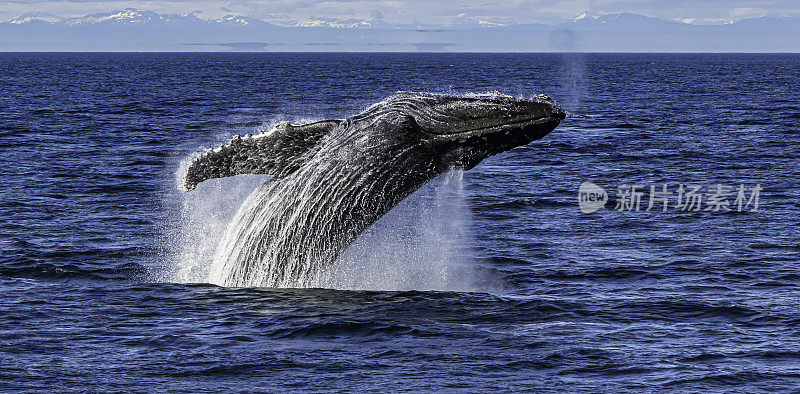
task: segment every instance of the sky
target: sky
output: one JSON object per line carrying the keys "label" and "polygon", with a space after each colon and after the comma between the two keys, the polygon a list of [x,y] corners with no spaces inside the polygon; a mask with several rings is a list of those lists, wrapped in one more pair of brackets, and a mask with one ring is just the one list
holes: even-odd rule
{"label": "sky", "polygon": [[367,19],[377,15],[387,22],[398,24],[417,24],[448,25],[458,18],[468,17],[503,24],[538,23],[557,23],[585,11],[598,15],[612,13],[629,12],[671,20],[679,20],[699,24],[716,24],[749,17],[766,16],[800,16],[800,0],[668,0],[512,0],[508,1],[492,0],[378,0],[372,1],[358,0],[336,1],[302,0],[191,1],[185,0],[162,1],[26,0],[0,1],[0,20],[7,20],[24,13],[33,12],[53,14],[60,17],[75,17],[92,13],[118,11],[127,8],[134,8],[164,13],[183,13],[196,12],[201,18],[215,18],[230,14],[245,15],[284,25],[291,25],[297,22],[314,18]]}

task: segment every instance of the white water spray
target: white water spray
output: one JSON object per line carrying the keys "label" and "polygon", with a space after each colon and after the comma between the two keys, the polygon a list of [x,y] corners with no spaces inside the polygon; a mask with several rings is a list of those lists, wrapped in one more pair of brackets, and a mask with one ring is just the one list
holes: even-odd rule
{"label": "white water spray", "polygon": [[163,274],[166,280],[181,283],[197,283],[206,282],[212,265],[213,257],[220,239],[224,236],[227,226],[244,200],[267,177],[259,175],[243,175],[206,182],[198,187],[197,192],[191,193],[181,192],[180,216],[177,220],[177,228],[171,229],[170,261]]}
{"label": "white water spray", "polygon": [[[471,216],[466,201],[463,185],[463,171],[452,171],[434,179],[396,207],[361,235],[333,265],[321,273],[314,286],[341,289],[390,290],[431,290],[474,291],[472,258],[469,252]],[[213,264],[220,243],[237,210],[249,194],[264,180],[264,176],[251,176],[245,175],[203,182],[195,193],[182,193],[180,227],[173,232],[173,262],[166,272],[164,279],[182,283],[211,282],[222,276],[221,267]]]}
{"label": "white water spray", "polygon": [[386,290],[437,290],[474,291],[472,257],[468,249],[471,244],[471,217],[463,187],[463,170],[447,172],[434,179],[396,207],[360,236],[325,274],[321,282],[322,286],[343,289]]}

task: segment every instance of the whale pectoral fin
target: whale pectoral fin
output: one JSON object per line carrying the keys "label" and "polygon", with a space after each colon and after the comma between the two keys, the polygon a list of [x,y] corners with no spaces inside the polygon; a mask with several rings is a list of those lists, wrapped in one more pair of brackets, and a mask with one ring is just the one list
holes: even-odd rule
{"label": "whale pectoral fin", "polygon": [[215,149],[211,149],[192,160],[186,171],[183,184],[186,190],[193,190],[201,181],[243,174],[265,174],[277,177],[284,176],[299,168],[313,154],[314,148],[321,139],[337,127],[342,122],[338,120],[329,120],[303,125],[295,126],[285,122],[266,133],[244,137],[236,136],[227,144]]}

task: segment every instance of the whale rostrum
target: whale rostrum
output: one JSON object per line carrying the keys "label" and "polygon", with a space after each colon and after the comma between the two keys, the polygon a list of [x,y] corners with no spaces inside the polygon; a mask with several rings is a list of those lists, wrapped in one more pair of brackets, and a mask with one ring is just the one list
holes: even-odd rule
{"label": "whale rostrum", "polygon": [[229,286],[299,287],[316,286],[323,270],[331,268],[338,257],[361,233],[405,198],[434,177],[453,169],[470,169],[487,157],[541,138],[552,131],[566,115],[555,102],[543,95],[525,101],[500,95],[485,97],[466,97],[426,93],[399,92],[370,107],[362,113],[343,120],[328,120],[302,125],[280,124],[266,133],[233,138],[229,143],[201,154],[191,162],[185,173],[184,186],[189,191],[205,180],[244,174],[267,174],[272,176],[245,200],[228,227],[216,250],[209,282]]}

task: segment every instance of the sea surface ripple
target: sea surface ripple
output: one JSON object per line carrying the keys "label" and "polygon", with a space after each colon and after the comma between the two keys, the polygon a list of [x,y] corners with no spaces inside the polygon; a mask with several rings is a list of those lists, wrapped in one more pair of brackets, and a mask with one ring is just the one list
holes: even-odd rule
{"label": "sea surface ripple", "polygon": [[[789,391],[800,386],[800,165],[800,55],[674,54],[22,54],[0,53],[0,369],[0,389],[227,391],[246,390],[437,391],[441,390],[698,391],[734,389],[749,392]],[[182,162],[201,147],[217,146],[236,134],[256,133],[281,120],[339,118],[352,115],[398,90],[471,94],[496,91],[521,97],[544,93],[559,101],[571,116],[545,139],[494,157],[463,175],[463,201],[468,209],[468,238],[459,245],[469,257],[471,292],[446,285],[421,288],[395,271],[393,281],[328,289],[274,289],[228,288],[176,280],[168,274],[189,212],[174,180]],[[584,215],[578,207],[577,190],[583,181],[592,181],[614,195],[620,185],[700,184],[761,185],[760,206],[756,212],[616,211],[612,202],[598,212]],[[202,214],[222,223],[258,180],[248,180],[229,190],[218,186]],[[427,205],[425,196],[414,199],[400,217]]]}

